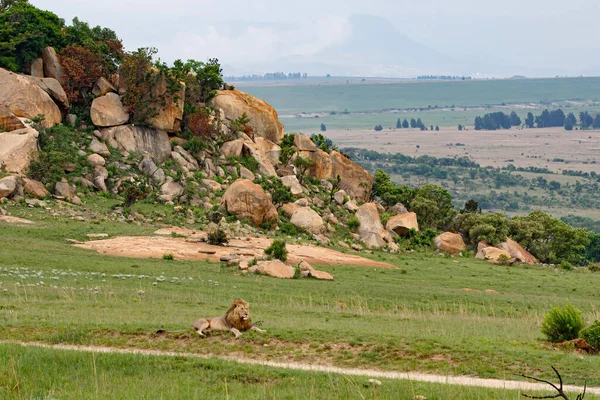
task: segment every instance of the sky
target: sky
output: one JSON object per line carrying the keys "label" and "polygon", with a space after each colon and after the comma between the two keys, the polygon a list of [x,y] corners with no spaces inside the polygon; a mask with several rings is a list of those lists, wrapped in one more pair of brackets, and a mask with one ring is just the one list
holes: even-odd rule
{"label": "sky", "polygon": [[[363,14],[381,17],[393,24],[398,33],[445,56],[473,65],[472,74],[478,68],[510,74],[522,72],[533,75],[568,74],[600,75],[600,24],[596,21],[600,15],[600,3],[596,0],[506,0],[500,1],[478,0],[394,0],[306,0],[302,1],[272,0],[228,0],[224,1],[186,0],[171,0],[167,2],[155,0],[29,0],[38,7],[52,11],[69,22],[75,15],[93,25],[101,25],[113,29],[122,38],[127,49],[150,46],[158,47],[161,59],[170,62],[178,58],[204,60],[216,56],[226,68],[236,74],[275,71],[290,64],[280,61],[291,58],[315,64],[326,53],[351,39],[354,27],[350,22],[352,15]],[[357,63],[364,67],[366,73],[376,71],[356,53]],[[395,37],[380,37],[381,41],[393,42]],[[336,65],[337,72],[343,75],[344,66]],[[395,68],[384,69],[389,74],[394,74]],[[435,65],[442,72],[446,65]],[[408,67],[404,60],[395,63]]]}

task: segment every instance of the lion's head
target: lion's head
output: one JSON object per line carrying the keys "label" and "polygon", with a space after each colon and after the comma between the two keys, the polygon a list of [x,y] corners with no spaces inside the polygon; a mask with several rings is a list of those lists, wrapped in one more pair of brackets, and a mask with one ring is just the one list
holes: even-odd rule
{"label": "lion's head", "polygon": [[249,309],[249,304],[245,301],[241,299],[237,299],[233,301],[231,306],[227,312],[225,318],[227,322],[230,326],[242,331],[249,330],[252,326],[251,319]]}

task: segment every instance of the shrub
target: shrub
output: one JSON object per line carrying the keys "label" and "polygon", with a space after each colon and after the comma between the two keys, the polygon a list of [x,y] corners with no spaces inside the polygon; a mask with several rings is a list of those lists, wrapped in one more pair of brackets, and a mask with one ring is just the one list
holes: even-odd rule
{"label": "shrub", "polygon": [[554,307],[547,313],[544,319],[541,330],[551,342],[561,342],[576,339],[584,326],[584,322],[580,310],[575,309],[571,304],[568,304],[564,307]]}
{"label": "shrub", "polygon": [[346,223],[349,229],[353,231],[356,231],[360,225],[360,222],[356,216],[353,215],[349,217]]}
{"label": "shrub", "polygon": [[229,242],[226,234],[224,230],[219,227],[216,228],[216,229],[208,233],[207,242],[212,245],[222,245]]}
{"label": "shrub", "polygon": [[291,189],[282,183],[281,179],[277,177],[262,178],[259,183],[265,192],[271,193],[272,201],[274,205],[278,208],[283,204],[292,202],[295,198],[293,194],[291,193]]}
{"label": "shrub", "polygon": [[119,186],[119,193],[124,197],[123,206],[125,208],[129,208],[134,205],[137,201],[142,200],[146,198],[151,194],[152,190],[150,185],[145,178],[135,178],[131,177],[133,178],[123,180]]}
{"label": "shrub", "polygon": [[174,259],[174,258],[173,254],[169,253],[165,253],[164,255],[163,253],[162,259],[164,260],[173,261]]}
{"label": "shrub", "polygon": [[266,255],[273,259],[278,259],[282,261],[287,261],[287,255],[286,242],[282,240],[274,240],[270,246],[264,250]]}
{"label": "shrub", "polygon": [[259,164],[257,160],[253,157],[249,156],[251,157],[244,157],[240,159],[240,164],[249,170],[254,173],[257,173]]}
{"label": "shrub", "polygon": [[582,330],[580,336],[593,348],[594,352],[600,352],[600,320],[597,320],[589,327]]}
{"label": "shrub", "polygon": [[217,224],[219,223],[223,216],[223,214],[219,211],[213,211],[209,213],[209,220],[214,223]]}

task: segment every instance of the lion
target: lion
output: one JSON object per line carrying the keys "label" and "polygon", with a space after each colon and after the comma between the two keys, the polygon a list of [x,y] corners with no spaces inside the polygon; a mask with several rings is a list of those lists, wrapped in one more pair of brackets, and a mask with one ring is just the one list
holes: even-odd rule
{"label": "lion", "polygon": [[241,331],[254,330],[265,334],[266,331],[252,325],[249,309],[249,303],[241,299],[235,299],[225,316],[210,318],[203,318],[198,320],[192,324],[191,328],[195,330],[200,336],[205,337],[205,334],[212,330],[219,331],[231,331],[237,339],[241,335]]}

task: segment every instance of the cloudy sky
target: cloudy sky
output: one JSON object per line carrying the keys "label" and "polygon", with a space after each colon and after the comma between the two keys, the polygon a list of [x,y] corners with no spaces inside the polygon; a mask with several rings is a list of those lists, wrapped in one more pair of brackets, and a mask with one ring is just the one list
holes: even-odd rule
{"label": "cloudy sky", "polygon": [[[400,34],[441,54],[485,69],[489,66],[507,67],[503,70],[542,75],[558,73],[571,74],[600,74],[600,25],[596,21],[600,15],[600,3],[596,0],[506,0],[500,1],[478,0],[394,0],[306,0],[302,1],[270,0],[229,0],[220,2],[200,0],[171,0],[167,2],[155,0],[30,0],[35,6],[55,12],[69,22],[75,15],[91,24],[106,26],[116,31],[129,49],[146,46],[158,47],[161,58],[168,62],[178,58],[203,60],[215,56],[233,72],[240,73],[272,71],[288,65],[280,61],[291,58],[314,61],[318,57],[351,39],[354,27],[349,18],[358,13],[386,18]],[[398,40],[390,36],[378,38],[384,43]]]}

